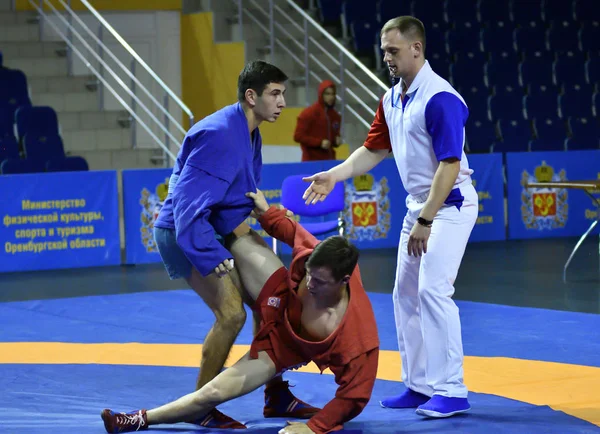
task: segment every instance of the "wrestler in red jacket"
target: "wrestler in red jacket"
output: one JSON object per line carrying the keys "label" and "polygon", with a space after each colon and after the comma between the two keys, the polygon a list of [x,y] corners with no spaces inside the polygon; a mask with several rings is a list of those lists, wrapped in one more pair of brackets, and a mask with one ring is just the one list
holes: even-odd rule
{"label": "wrestler in red jacket", "polygon": [[302,156],[302,161],[335,160],[335,149],[341,144],[340,130],[341,126],[341,115],[335,110],[336,92],[336,88],[334,82],[327,79],[320,84],[318,90],[318,100],[301,112],[298,118],[293,140],[301,144]]}
{"label": "wrestler in red jacket", "polygon": [[379,341],[375,318],[370,301],[363,287],[357,262],[358,250],[342,237],[334,236],[320,242],[294,220],[286,216],[286,210],[269,207],[262,192],[247,194],[255,200],[255,212],[263,229],[270,235],[290,245],[293,249],[290,270],[286,269],[266,243],[258,244],[255,238],[260,236],[249,228],[238,228],[229,248],[235,250],[236,265],[249,296],[255,300],[253,309],[261,315],[261,325],[247,354],[201,389],[153,410],[140,410],[129,413],[116,413],[107,409],[101,413],[108,433],[148,429],[149,425],[183,422],[207,413],[219,404],[249,393],[264,384],[275,375],[289,369],[296,369],[313,361],[321,372],[328,367],[334,374],[338,388],[334,398],[305,423],[295,422],[281,429],[280,434],[327,433],[342,429],[344,424],[360,414],[370,399],[378,367]]}

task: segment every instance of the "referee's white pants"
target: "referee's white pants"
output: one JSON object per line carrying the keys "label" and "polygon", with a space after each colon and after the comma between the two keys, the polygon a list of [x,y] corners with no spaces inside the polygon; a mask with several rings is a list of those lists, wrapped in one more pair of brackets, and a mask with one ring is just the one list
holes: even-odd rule
{"label": "referee's white pants", "polygon": [[393,300],[399,347],[402,363],[402,380],[407,387],[417,392],[430,396],[434,394],[451,397],[467,398],[468,391],[463,381],[463,353],[460,321],[458,308],[452,299],[455,290],[454,284],[468,240],[478,215],[478,197],[474,187],[469,183],[460,187],[464,200],[460,210],[455,206],[443,206],[434,219],[426,253],[422,257],[408,256],[407,245],[410,233],[426,200],[426,195],[418,197],[408,196],[406,202],[408,210],[404,220],[400,240]]}

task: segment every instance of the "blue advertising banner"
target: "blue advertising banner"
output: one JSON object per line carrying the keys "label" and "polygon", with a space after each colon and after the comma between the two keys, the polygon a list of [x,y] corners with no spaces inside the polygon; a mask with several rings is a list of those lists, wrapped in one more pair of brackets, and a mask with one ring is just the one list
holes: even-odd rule
{"label": "blue advertising banner", "polygon": [[118,265],[120,261],[120,244],[117,183],[116,171],[95,171],[91,172],[71,172],[10,175],[0,176],[0,189],[3,193],[1,211],[3,223],[0,230],[0,236],[3,246],[0,256],[0,272],[55,269],[111,265]]}
{"label": "blue advertising banner", "polygon": [[154,241],[153,230],[155,220],[167,196],[169,178],[173,169],[136,169],[136,170],[122,170],[124,223],[125,229],[126,264],[135,264],[160,262],[161,259]]}
{"label": "blue advertising banner", "polygon": [[504,188],[504,181],[502,155],[501,153],[494,153],[492,154],[472,154],[468,156],[469,165],[475,172],[472,174],[473,184],[478,193],[479,201],[479,213],[477,221],[469,240],[469,242],[506,240]]}
{"label": "blue advertising banner", "polygon": [[[576,236],[583,234],[597,217],[597,211],[584,191],[573,189],[538,188],[540,189],[525,188],[526,183],[535,182],[589,180],[600,179],[600,151],[586,151],[511,153],[507,153],[509,238],[516,239]],[[599,232],[596,227],[594,233]]]}

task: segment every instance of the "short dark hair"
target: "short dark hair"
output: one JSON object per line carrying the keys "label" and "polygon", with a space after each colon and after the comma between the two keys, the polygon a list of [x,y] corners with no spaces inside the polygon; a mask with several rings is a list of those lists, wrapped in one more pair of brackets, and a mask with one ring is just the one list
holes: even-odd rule
{"label": "short dark hair", "polygon": [[400,17],[393,18],[387,21],[382,28],[380,34],[382,36],[389,31],[393,30],[397,30],[408,39],[417,40],[421,42],[423,46],[423,51],[425,51],[426,43],[425,29],[423,23],[418,19],[412,16],[398,16]]}
{"label": "short dark hair", "polygon": [[238,78],[238,100],[242,103],[245,99],[245,94],[246,90],[251,89],[257,92],[258,96],[261,96],[266,87],[271,83],[283,83],[288,80],[287,75],[277,67],[266,62],[262,61],[252,61],[245,66]]}
{"label": "short dark hair", "polygon": [[351,275],[357,264],[359,257],[359,249],[342,236],[332,236],[319,243],[315,248],[309,257],[306,263],[307,267],[328,267],[331,271],[333,278],[337,281],[341,280],[347,275]]}

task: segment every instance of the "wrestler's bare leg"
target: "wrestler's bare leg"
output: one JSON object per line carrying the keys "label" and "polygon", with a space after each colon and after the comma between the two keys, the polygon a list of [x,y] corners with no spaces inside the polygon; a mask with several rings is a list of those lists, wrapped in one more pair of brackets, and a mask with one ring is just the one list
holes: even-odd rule
{"label": "wrestler's bare leg", "polygon": [[205,278],[193,267],[191,276],[187,279],[188,283],[210,308],[215,316],[215,323],[204,339],[200,369],[196,385],[196,390],[200,389],[219,374],[223,368],[233,343],[246,322],[246,312],[243,305],[241,284],[237,272],[233,271],[228,275],[219,278],[213,273]]}
{"label": "wrestler's bare leg", "polygon": [[254,301],[258,298],[260,292],[272,274],[284,265],[260,235],[245,223],[243,223],[234,230],[233,235],[226,240],[226,246],[234,257],[235,267],[238,270],[241,281],[249,297]]}
{"label": "wrestler's bare leg", "polygon": [[257,359],[251,359],[248,353],[232,366],[221,373],[201,389],[160,407],[147,411],[147,417],[148,425],[183,422],[199,415],[205,414],[220,404],[249,393],[268,382],[276,373],[275,365],[266,352],[260,351]]}
{"label": "wrestler's bare leg", "polygon": [[[255,301],[268,280],[277,270],[284,266],[282,262],[260,235],[243,222],[226,241],[226,246],[234,257],[236,268],[239,272],[241,283],[250,298]],[[264,413],[265,417],[284,417],[307,418],[319,411],[316,407],[311,406],[295,397],[289,390],[288,383],[283,380],[282,376],[278,375],[272,378],[266,385],[265,393],[266,403]],[[254,312],[254,335],[258,330],[260,317]],[[288,407],[294,410],[288,411]]]}

